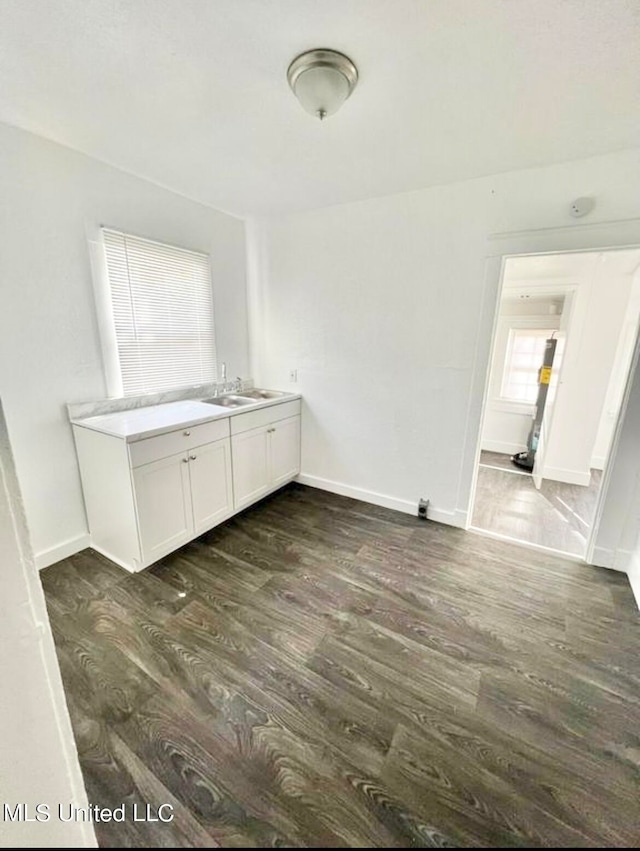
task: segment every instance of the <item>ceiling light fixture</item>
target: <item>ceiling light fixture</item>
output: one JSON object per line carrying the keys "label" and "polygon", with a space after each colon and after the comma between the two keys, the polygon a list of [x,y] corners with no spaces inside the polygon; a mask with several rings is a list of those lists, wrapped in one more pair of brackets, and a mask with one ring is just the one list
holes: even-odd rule
{"label": "ceiling light fixture", "polygon": [[337,111],[355,88],[358,78],[357,68],[348,57],[336,51],[328,49],[314,49],[301,54],[292,61],[287,72],[287,77],[292,90],[305,110],[321,120]]}

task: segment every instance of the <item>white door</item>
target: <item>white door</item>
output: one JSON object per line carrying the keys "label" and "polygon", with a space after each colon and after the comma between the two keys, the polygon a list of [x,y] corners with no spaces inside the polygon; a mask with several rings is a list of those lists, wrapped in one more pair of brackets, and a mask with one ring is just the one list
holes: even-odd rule
{"label": "white door", "polygon": [[233,498],[231,464],[231,446],[229,438],[200,446],[189,452],[189,462],[188,466],[190,477],[193,512],[194,534],[199,534],[221,522],[233,513]]}
{"label": "white door", "polygon": [[188,541],[193,535],[188,458],[184,452],[135,468],[133,472],[137,514],[143,561],[145,565],[149,564]]}
{"label": "white door", "polygon": [[270,427],[269,438],[270,481],[273,488],[292,480],[300,472],[300,417],[297,416],[275,423]]}
{"label": "white door", "polygon": [[265,426],[232,436],[233,478],[233,489],[235,510],[239,510],[258,499],[270,489],[268,465],[268,426]]}

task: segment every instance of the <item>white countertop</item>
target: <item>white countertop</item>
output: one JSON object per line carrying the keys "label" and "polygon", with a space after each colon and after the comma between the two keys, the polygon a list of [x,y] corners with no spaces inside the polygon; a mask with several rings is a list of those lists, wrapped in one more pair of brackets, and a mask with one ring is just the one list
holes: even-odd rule
{"label": "white countertop", "polygon": [[129,442],[133,442],[191,425],[195,425],[210,421],[229,417],[266,407],[300,399],[300,394],[287,394],[273,399],[257,400],[253,403],[235,408],[226,408],[195,400],[186,400],[135,408],[124,411],[70,420],[74,425],[90,429],[121,438]]}

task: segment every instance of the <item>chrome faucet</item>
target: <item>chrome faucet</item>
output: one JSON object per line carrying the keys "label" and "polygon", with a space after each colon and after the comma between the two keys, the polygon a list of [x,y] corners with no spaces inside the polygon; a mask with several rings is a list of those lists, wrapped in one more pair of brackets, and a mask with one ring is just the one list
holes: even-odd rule
{"label": "chrome faucet", "polygon": [[221,367],[221,378],[222,392],[224,393],[228,392],[229,388],[227,381],[227,371],[226,362],[222,362]]}
{"label": "chrome faucet", "polygon": [[242,388],[242,378],[238,375],[235,380],[227,381],[227,369],[226,362],[221,362],[221,384],[223,393],[233,392],[238,393]]}

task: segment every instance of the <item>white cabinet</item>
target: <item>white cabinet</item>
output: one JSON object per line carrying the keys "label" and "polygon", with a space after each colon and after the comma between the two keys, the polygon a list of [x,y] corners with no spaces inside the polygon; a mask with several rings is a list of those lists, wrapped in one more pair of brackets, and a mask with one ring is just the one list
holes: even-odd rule
{"label": "white cabinet", "polygon": [[265,426],[236,435],[232,439],[233,468],[234,508],[238,510],[252,503],[267,493],[270,488],[270,484],[268,460],[268,451],[269,437],[268,428]]}
{"label": "white cabinet", "polygon": [[141,570],[295,477],[300,471],[300,401],[293,400],[266,406],[151,436],[132,440],[75,423],[73,427],[79,461],[92,546],[107,557],[131,571]]}
{"label": "white cabinet", "polygon": [[79,460],[92,546],[112,560],[133,571],[142,569],[233,514],[233,500],[229,419],[227,418],[128,443],[124,439],[75,425],[74,432]]}
{"label": "white cabinet", "polygon": [[191,450],[140,466],[132,471],[143,563],[150,564],[230,516],[233,512],[232,481],[230,457],[230,440],[226,438]]}
{"label": "white cabinet", "polygon": [[294,478],[300,471],[300,417],[296,416],[286,420],[274,423],[270,430],[268,455],[271,487],[279,487]]}
{"label": "white cabinet", "polygon": [[300,471],[300,415],[274,422],[233,435],[232,440],[234,503],[236,512],[249,505],[269,492],[293,479]]}
{"label": "white cabinet", "polygon": [[194,535],[198,535],[229,517],[233,511],[233,501],[230,440],[226,439],[200,447],[189,453],[189,462],[188,466],[190,479]]}
{"label": "white cabinet", "polygon": [[192,536],[193,527],[188,462],[185,455],[174,455],[133,469],[134,495],[138,519],[139,533],[143,562],[150,563],[187,542]]}

